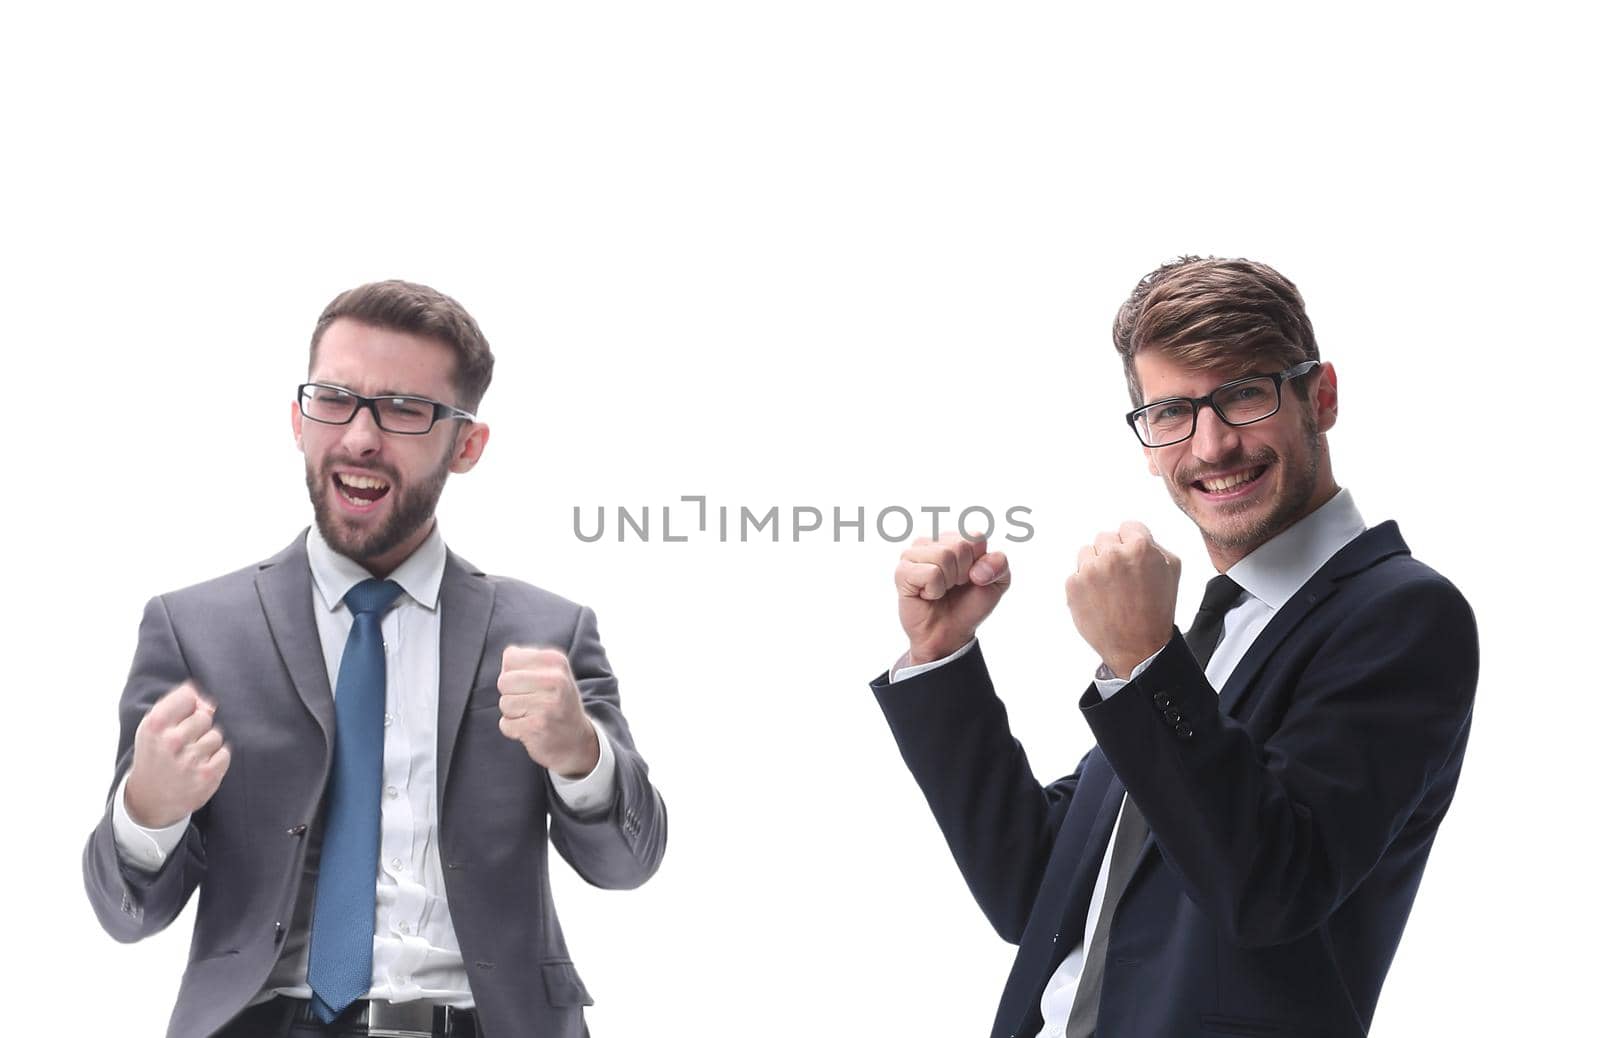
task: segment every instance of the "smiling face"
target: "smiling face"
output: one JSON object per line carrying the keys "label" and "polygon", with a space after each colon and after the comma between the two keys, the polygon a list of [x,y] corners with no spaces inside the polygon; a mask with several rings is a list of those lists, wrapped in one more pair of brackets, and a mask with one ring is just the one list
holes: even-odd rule
{"label": "smiling face", "polygon": [[[1216,568],[1222,571],[1326,502],[1337,491],[1322,434],[1332,427],[1337,415],[1337,378],[1331,366],[1324,364],[1302,380],[1309,386],[1309,399],[1302,400],[1292,382],[1282,386],[1280,410],[1271,417],[1245,426],[1228,426],[1208,407],[1199,410],[1194,436],[1174,445],[1144,449],[1151,473],[1161,477],[1175,503],[1197,524]],[[1139,352],[1132,359],[1145,402],[1175,397],[1203,397],[1224,382],[1263,370],[1218,371],[1186,367],[1154,349]]]}
{"label": "smiling face", "polygon": [[[305,455],[307,484],[319,531],[334,550],[358,562],[377,577],[385,577],[416,550],[432,531],[434,511],[449,473],[468,471],[475,465],[488,438],[488,427],[481,423],[444,419],[423,435],[394,434],[378,428],[369,409],[361,408],[347,425],[329,425],[304,418],[296,404],[290,407],[295,441]],[[326,328],[317,347],[308,381],[341,387],[365,396],[411,395],[455,405],[457,393],[452,381],[456,359],[450,347],[436,340],[340,318]]]}

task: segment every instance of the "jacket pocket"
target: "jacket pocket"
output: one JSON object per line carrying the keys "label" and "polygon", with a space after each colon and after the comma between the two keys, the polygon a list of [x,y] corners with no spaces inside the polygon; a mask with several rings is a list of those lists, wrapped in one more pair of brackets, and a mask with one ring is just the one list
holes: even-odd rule
{"label": "jacket pocket", "polygon": [[200,955],[191,960],[189,965],[192,966],[228,957],[239,955],[239,949],[235,947],[230,947]]}
{"label": "jacket pocket", "polygon": [[551,1006],[593,1006],[593,1001],[571,961],[566,959],[545,960],[541,967],[548,1001]]}
{"label": "jacket pocket", "polygon": [[1312,1038],[1303,1031],[1291,1030],[1289,1026],[1271,1021],[1206,1013],[1200,1017],[1200,1025],[1203,1031],[1210,1034],[1237,1036],[1241,1038],[1287,1038],[1291,1036]]}

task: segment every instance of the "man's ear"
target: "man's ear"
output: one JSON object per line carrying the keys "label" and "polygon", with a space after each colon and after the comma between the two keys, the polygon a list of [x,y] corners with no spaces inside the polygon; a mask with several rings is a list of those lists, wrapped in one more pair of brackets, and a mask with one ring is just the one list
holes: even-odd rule
{"label": "man's ear", "polygon": [[304,454],[303,437],[303,419],[297,402],[291,402],[291,423],[294,440],[297,448]]}
{"label": "man's ear", "polygon": [[1322,363],[1315,374],[1316,382],[1310,395],[1315,409],[1316,428],[1319,433],[1326,433],[1337,421],[1338,407],[1337,376],[1332,364]]}
{"label": "man's ear", "polygon": [[490,430],[487,424],[480,422],[473,422],[468,426],[466,436],[458,435],[458,440],[450,464],[450,472],[459,474],[470,471],[477,463],[488,441]]}

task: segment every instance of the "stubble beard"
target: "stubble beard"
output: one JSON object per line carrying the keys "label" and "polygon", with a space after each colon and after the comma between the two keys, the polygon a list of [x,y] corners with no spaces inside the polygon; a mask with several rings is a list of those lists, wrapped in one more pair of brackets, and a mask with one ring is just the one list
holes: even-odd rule
{"label": "stubble beard", "polygon": [[333,484],[331,465],[319,472],[308,462],[306,469],[306,482],[318,529],[325,541],[339,554],[363,564],[391,552],[431,521],[449,473],[449,458],[448,454],[436,468],[414,486],[403,486],[392,471],[385,469],[371,469],[389,482],[395,497],[386,520],[371,530],[352,529],[340,523],[331,495],[338,493]]}
{"label": "stubble beard", "polygon": [[1290,527],[1307,513],[1316,492],[1321,466],[1320,436],[1311,420],[1302,424],[1305,459],[1303,464],[1287,466],[1278,452],[1269,447],[1241,459],[1241,466],[1276,465],[1285,481],[1281,492],[1269,510],[1258,518],[1238,524],[1208,525],[1189,503],[1189,481],[1169,482],[1168,489],[1174,501],[1194,522],[1207,546],[1241,558]]}

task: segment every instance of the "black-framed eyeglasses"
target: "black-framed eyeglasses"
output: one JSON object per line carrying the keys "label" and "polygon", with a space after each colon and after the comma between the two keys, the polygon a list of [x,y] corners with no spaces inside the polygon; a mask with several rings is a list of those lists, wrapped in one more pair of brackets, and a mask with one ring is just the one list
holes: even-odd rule
{"label": "black-framed eyeglasses", "polygon": [[1195,434],[1200,408],[1210,406],[1222,422],[1232,426],[1243,426],[1272,417],[1281,408],[1281,390],[1284,383],[1303,376],[1320,366],[1317,360],[1303,362],[1281,372],[1249,376],[1225,383],[1205,396],[1197,398],[1174,397],[1154,402],[1127,413],[1126,420],[1145,447],[1169,446],[1186,440]]}
{"label": "black-framed eyeglasses", "polygon": [[476,421],[475,415],[452,405],[421,397],[397,395],[365,397],[338,386],[316,383],[308,383],[298,386],[297,399],[300,412],[306,418],[320,423],[336,425],[348,424],[362,408],[368,409],[379,429],[387,432],[406,435],[420,435],[428,433],[437,421],[448,419]]}

